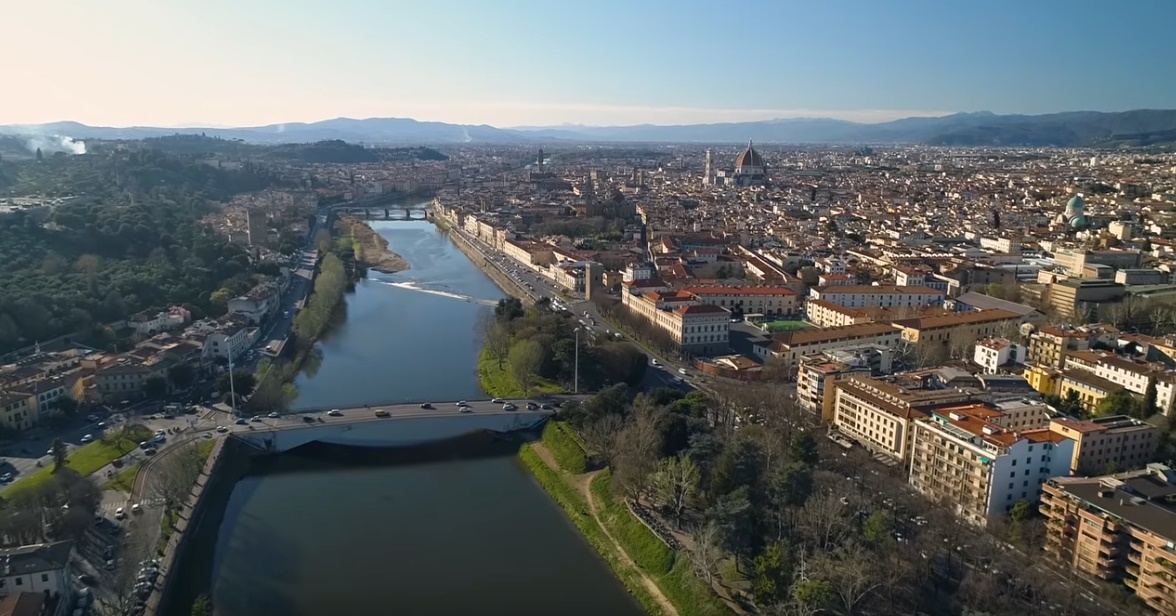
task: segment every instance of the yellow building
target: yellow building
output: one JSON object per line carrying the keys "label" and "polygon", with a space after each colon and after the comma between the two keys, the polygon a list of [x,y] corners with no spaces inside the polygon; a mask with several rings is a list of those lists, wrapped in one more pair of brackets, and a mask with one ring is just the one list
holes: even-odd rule
{"label": "yellow building", "polygon": [[1083,408],[1086,413],[1093,413],[1101,400],[1110,394],[1126,388],[1085,370],[1075,368],[1064,370],[1062,375],[1059,395],[1064,399],[1069,396],[1071,391],[1076,392]]}
{"label": "yellow building", "polygon": [[1042,327],[1031,335],[1030,339],[1028,360],[1035,365],[1059,369],[1064,366],[1066,356],[1072,352],[1088,349],[1092,332],[1083,328],[1075,328],[1067,326],[1047,326]]}
{"label": "yellow building", "polygon": [[24,391],[0,391],[0,424],[7,428],[17,430],[25,430],[30,428],[37,422],[37,407],[36,396]]}
{"label": "yellow building", "polygon": [[1006,333],[1007,328],[1017,328],[1021,316],[1008,310],[993,309],[899,320],[894,322],[895,326],[901,327],[904,342],[913,345],[920,356],[940,360],[949,356],[956,346],[966,349],[969,355],[976,340]]}
{"label": "yellow building", "polygon": [[1031,387],[1044,396],[1055,395],[1061,396],[1061,390],[1062,372],[1057,369],[1045,366],[1033,365],[1029,365],[1024,372],[1023,376]]}

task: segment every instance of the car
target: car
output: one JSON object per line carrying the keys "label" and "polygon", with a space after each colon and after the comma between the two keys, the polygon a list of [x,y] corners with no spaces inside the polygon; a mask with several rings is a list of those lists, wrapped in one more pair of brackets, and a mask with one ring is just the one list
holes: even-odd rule
{"label": "car", "polygon": [[80,440],[81,443],[89,443],[93,441],[94,437],[90,434],[85,434]]}
{"label": "car", "polygon": [[509,403],[507,403],[502,406],[502,410],[508,411],[512,411],[517,410],[517,406],[513,404]]}
{"label": "car", "polygon": [[248,425],[249,421],[244,418],[239,418],[241,419],[237,419],[234,423],[237,425]]}
{"label": "car", "polygon": [[433,407],[431,404],[426,402],[427,403],[421,403],[420,406],[421,409],[432,409]]}
{"label": "car", "polygon": [[139,444],[139,448],[142,449],[146,450],[147,448],[151,447],[152,443],[149,439],[148,441],[144,441]]}
{"label": "car", "polygon": [[472,409],[470,407],[466,406],[461,406],[463,407],[459,407],[459,413],[471,413]]}
{"label": "car", "polygon": [[54,452],[52,448],[48,449],[50,450],[47,450],[45,455],[49,456],[53,456],[54,454]]}
{"label": "car", "polygon": [[120,458],[116,458],[110,463],[117,468],[121,468],[124,464],[123,460]]}
{"label": "car", "polygon": [[262,418],[259,416],[254,415],[256,416],[252,416],[249,420],[251,422],[261,422]]}
{"label": "car", "polygon": [[142,512],[142,508],[140,504],[136,503],[131,505],[131,513],[136,514],[140,513]]}
{"label": "car", "polygon": [[109,571],[110,570],[114,570],[116,565],[115,561],[112,559],[108,559],[105,564],[105,569]]}
{"label": "car", "polygon": [[229,431],[229,428],[225,426],[217,426],[215,430],[219,433],[225,433]]}
{"label": "car", "polygon": [[275,418],[275,419],[280,417],[280,413],[273,411],[268,414],[267,417],[271,418]]}
{"label": "car", "polygon": [[120,507],[116,509],[114,516],[116,519],[121,520],[126,517],[126,513],[124,508]]}
{"label": "car", "polygon": [[461,400],[454,404],[459,407],[468,406],[467,402],[465,400]]}
{"label": "car", "polygon": [[5,473],[4,475],[0,476],[0,482],[4,482],[6,483],[12,480],[13,479],[13,475],[10,471],[9,473]]}
{"label": "car", "polygon": [[303,415],[302,420],[307,423],[313,423],[316,421],[313,417],[309,416],[304,416]]}
{"label": "car", "polygon": [[650,360],[651,365],[656,366],[660,366],[660,365],[659,361],[655,358],[654,358]]}
{"label": "car", "polygon": [[97,585],[97,581],[94,576],[87,574],[82,574],[77,577],[79,583],[89,586]]}
{"label": "car", "polygon": [[97,427],[100,428],[105,428],[107,425],[105,421],[100,421],[97,423]]}
{"label": "car", "polygon": [[496,397],[491,400],[492,403],[499,404],[503,404],[505,401],[503,399],[499,398]]}
{"label": "car", "polygon": [[338,409],[333,409],[329,411],[328,411],[327,415],[330,416],[335,417],[339,417],[343,416],[343,413]]}
{"label": "car", "polygon": [[387,417],[389,416],[389,412],[387,410],[381,409],[375,409],[374,412],[375,416],[380,417]]}
{"label": "car", "polygon": [[149,448],[144,450],[144,454],[148,456],[152,456],[156,454],[158,450],[153,447]]}
{"label": "car", "polygon": [[546,410],[553,410],[553,408],[551,404],[545,403],[541,405],[541,409]]}

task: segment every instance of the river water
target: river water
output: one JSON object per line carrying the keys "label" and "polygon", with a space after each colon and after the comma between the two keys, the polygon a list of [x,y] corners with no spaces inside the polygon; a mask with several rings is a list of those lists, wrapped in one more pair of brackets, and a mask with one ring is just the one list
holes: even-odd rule
{"label": "river water", "polygon": [[[448,445],[422,454],[313,448],[252,462],[242,479],[219,495],[221,503],[196,529],[197,546],[175,572],[183,577],[171,614],[183,615],[195,594],[209,591],[218,616],[413,615],[534,615],[635,616],[644,612],[516,458],[517,442]],[[398,274],[371,273],[347,299],[346,320],[320,343],[321,363],[298,379],[300,408],[331,408],[404,401],[473,399],[483,396],[474,373],[479,346],[473,334],[477,317],[503,293],[429,222],[373,222],[373,226],[413,268]]]}

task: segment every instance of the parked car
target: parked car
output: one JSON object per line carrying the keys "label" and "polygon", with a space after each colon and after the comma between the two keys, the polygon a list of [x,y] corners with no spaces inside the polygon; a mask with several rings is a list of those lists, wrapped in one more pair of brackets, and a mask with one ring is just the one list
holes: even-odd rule
{"label": "parked car", "polygon": [[80,442],[83,443],[89,443],[93,441],[94,439],[92,435],[90,434],[86,434],[81,438]]}
{"label": "parked car", "polygon": [[120,507],[116,509],[114,517],[119,520],[125,519],[126,515],[124,508]]}

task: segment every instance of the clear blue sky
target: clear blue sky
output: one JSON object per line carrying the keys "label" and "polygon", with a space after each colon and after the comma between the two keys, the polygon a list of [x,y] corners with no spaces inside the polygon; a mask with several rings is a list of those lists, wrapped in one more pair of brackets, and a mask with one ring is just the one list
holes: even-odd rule
{"label": "clear blue sky", "polygon": [[676,123],[810,116],[876,121],[911,115],[983,110],[1005,113],[1038,113],[1085,109],[1176,108],[1176,0],[774,0],[730,2],[691,0],[597,0],[582,2],[517,0],[331,1],[288,0],[39,0],[5,3],[0,21],[10,26],[0,38],[7,90],[0,108],[0,123],[31,123],[68,119],[104,125],[245,125],[351,117],[387,116],[493,125]]}

